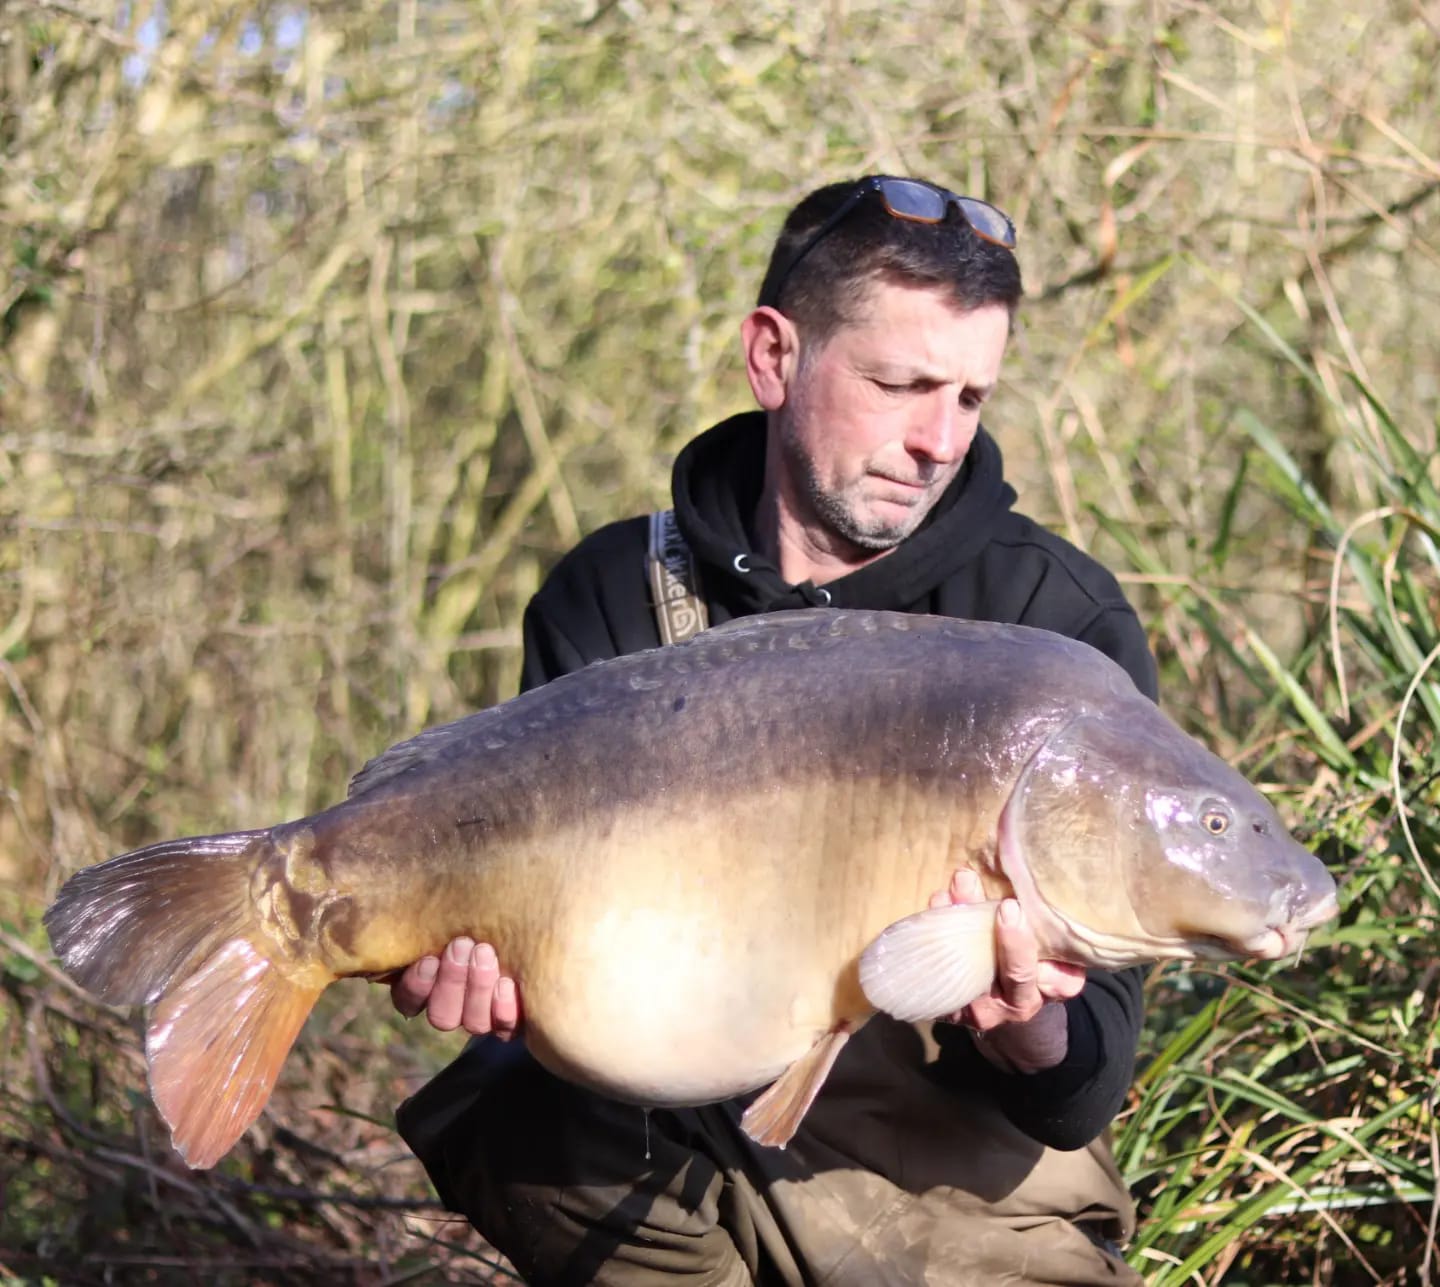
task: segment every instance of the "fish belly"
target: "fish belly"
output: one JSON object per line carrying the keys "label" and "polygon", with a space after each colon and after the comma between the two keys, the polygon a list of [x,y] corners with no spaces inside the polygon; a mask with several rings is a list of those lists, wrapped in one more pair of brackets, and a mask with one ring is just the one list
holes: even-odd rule
{"label": "fish belly", "polygon": [[558,1074],[615,1097],[649,1105],[695,1104],[726,1098],[771,1082],[838,1022],[860,1023],[872,1011],[859,988],[856,961],[868,942],[889,922],[923,908],[930,892],[945,887],[953,857],[951,820],[943,807],[894,809],[895,783],[823,783],[694,806],[651,806],[608,819],[598,840],[594,833],[552,837],[557,851],[570,854],[563,893],[553,904],[553,920],[520,945],[528,1043],[538,1059]]}
{"label": "fish belly", "polygon": [[636,905],[601,916],[567,955],[571,976],[560,986],[523,985],[525,997],[538,997],[526,1016],[526,1040],[536,1057],[558,1074],[614,1097],[648,1105],[696,1104],[727,1098],[775,1079],[829,1027],[836,969],[817,968],[814,960],[789,969],[770,952],[753,952],[713,932],[713,926],[701,919],[676,917],[661,907]]}

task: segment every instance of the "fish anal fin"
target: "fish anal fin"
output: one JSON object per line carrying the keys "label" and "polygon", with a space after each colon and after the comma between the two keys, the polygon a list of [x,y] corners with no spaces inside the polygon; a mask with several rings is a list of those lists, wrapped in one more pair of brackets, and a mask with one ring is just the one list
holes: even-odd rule
{"label": "fish anal fin", "polygon": [[951,1015],[990,990],[995,976],[995,920],[999,905],[996,901],[966,904],[948,904],[909,916],[885,928],[861,954],[859,973],[862,988],[870,1004],[902,1021],[913,1022]]}
{"label": "fish anal fin", "polygon": [[230,1149],[263,1108],[275,1084],[282,1063],[329,978],[319,968],[292,975],[261,954],[247,938],[234,938],[220,946],[197,970],[169,992],[154,1009],[146,1041],[152,1097],[171,1130],[173,1144],[191,1168],[210,1168]]}
{"label": "fish anal fin", "polygon": [[820,1090],[852,1030],[849,1021],[842,1021],[816,1041],[809,1051],[794,1062],[744,1113],[741,1124],[747,1135],[760,1144],[783,1148],[798,1130],[801,1121]]}

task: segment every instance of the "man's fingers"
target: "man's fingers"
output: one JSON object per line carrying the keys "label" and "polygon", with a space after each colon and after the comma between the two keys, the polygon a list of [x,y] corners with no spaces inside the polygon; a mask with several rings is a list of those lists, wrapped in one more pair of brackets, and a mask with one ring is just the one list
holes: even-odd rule
{"label": "man's fingers", "polygon": [[950,898],[953,903],[966,904],[984,901],[984,891],[982,882],[978,873],[968,868],[956,869],[952,877],[949,890]]}
{"label": "man's fingers", "polygon": [[508,1040],[514,1035],[520,1019],[518,991],[514,980],[500,974],[500,967],[494,949],[488,944],[479,944],[475,948],[470,960],[464,1004],[460,1024],[471,1035],[491,1034],[501,1040]]}
{"label": "man's fingers", "polygon": [[[984,1033],[1009,1024],[1028,1023],[1038,1017],[1048,1002],[1061,1002],[1079,995],[1086,983],[1085,968],[1065,962],[1040,959],[1039,946],[1019,901],[1012,898],[1001,901],[996,920],[996,977],[990,993],[975,1000],[962,1010],[948,1019]],[[947,898],[952,903],[976,902],[985,897],[979,874],[966,868],[955,871],[945,897],[933,895],[930,906],[943,906]]]}
{"label": "man's fingers", "polygon": [[1037,983],[1039,960],[1037,944],[1018,901],[1009,899],[1002,901],[998,916],[997,939],[997,979],[1001,1000],[1015,1012],[1015,1017],[1021,1020],[1031,1018],[1043,1002]]}
{"label": "man's fingers", "polygon": [[430,1025],[440,1031],[451,1031],[460,1025],[463,1011],[471,957],[475,946],[472,939],[460,937],[451,941],[440,959],[435,981],[426,1006],[426,1015]]}
{"label": "man's fingers", "polygon": [[931,894],[928,905],[932,909],[954,904],[965,904],[983,901],[984,897],[983,885],[978,874],[967,868],[955,870],[946,891]]}
{"label": "man's fingers", "polygon": [[1087,981],[1084,966],[1050,960],[1041,960],[1037,969],[1037,987],[1046,1000],[1067,1000],[1079,995]]}
{"label": "man's fingers", "polygon": [[477,944],[470,957],[459,1025],[472,1035],[484,1035],[492,1030],[492,1007],[499,978],[499,965],[494,949],[488,944]]}
{"label": "man's fingers", "polygon": [[431,1025],[442,1032],[462,1028],[473,1036],[492,1033],[504,1041],[513,1037],[521,1018],[518,990],[512,978],[502,977],[494,948],[488,944],[477,944],[465,936],[453,939],[439,958],[429,956],[396,973],[391,981],[392,1001],[403,1016],[413,1017],[424,1010]]}
{"label": "man's fingers", "polygon": [[397,1010],[406,1018],[412,1018],[423,1009],[431,992],[439,965],[439,959],[428,955],[413,963],[403,971],[396,972],[390,979],[392,1002]]}
{"label": "man's fingers", "polygon": [[501,977],[498,982],[494,996],[492,1011],[493,1035],[501,1040],[506,1041],[513,1037],[520,1021],[520,1005],[517,987],[513,979],[506,977]]}
{"label": "man's fingers", "polygon": [[1012,1071],[1032,1072],[1061,1063],[1068,1048],[1068,1013],[1063,1002],[1081,993],[1086,981],[1084,968],[1067,963],[1039,958],[1039,945],[1017,900],[1005,899],[998,910],[996,928],[996,979],[989,995],[978,998],[951,1019],[970,1027],[979,1037],[978,1048],[995,1066]]}

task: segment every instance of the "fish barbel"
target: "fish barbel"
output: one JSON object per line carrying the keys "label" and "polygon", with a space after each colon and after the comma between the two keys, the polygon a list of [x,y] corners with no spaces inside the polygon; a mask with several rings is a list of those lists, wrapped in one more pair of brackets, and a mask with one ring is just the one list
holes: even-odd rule
{"label": "fish barbel", "polygon": [[[998,901],[1018,898],[1046,956],[1110,970],[1153,960],[1285,956],[1336,909],[1335,882],[1242,776],[1177,728],[1110,659],[1085,644],[1029,628],[904,614],[813,610],[742,619],[671,647],[605,661],[389,749],[360,770],[343,804],[266,829],[156,843],[75,874],[44,917],[55,951],[74,979],[107,1003],[153,1006],[145,1043],[152,1095],[190,1166],[213,1166],[260,1112],[315,998],[336,978],[392,972],[462,935],[492,944],[524,994],[527,1045],[550,1071],[613,1097],[653,1106],[710,1103],[774,1082],[745,1115],[745,1129],[763,1143],[782,1144],[793,1134],[847,1036],[878,1009],[911,1021],[953,1013],[992,987]],[[960,866],[980,872],[987,901],[922,910]]]}

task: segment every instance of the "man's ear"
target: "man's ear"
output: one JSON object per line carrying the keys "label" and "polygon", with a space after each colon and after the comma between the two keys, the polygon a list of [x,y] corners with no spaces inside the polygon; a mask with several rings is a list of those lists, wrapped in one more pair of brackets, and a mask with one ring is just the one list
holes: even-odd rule
{"label": "man's ear", "polygon": [[767,411],[778,410],[786,402],[787,388],[799,363],[799,337],[792,321],[774,308],[763,306],[752,311],[741,323],[742,342],[748,379],[754,395],[761,408]]}

